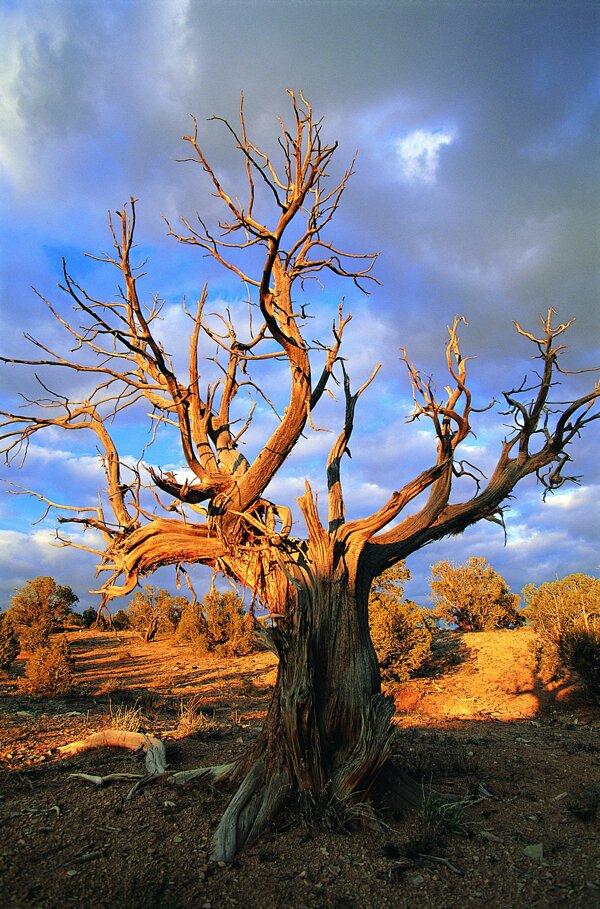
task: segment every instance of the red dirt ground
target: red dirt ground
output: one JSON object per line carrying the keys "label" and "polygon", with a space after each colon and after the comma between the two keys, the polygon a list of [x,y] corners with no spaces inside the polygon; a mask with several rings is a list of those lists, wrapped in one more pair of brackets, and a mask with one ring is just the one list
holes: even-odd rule
{"label": "red dirt ground", "polygon": [[[274,678],[274,658],[263,653],[237,659],[201,658],[165,639],[146,646],[131,634],[71,633],[78,682],[75,694],[54,701],[23,696],[16,687],[23,660],[0,683],[0,903],[4,909],[54,909],[60,907],[118,907],[122,909],[194,909],[304,907],[308,909],[371,909],[429,907],[444,909],[480,903],[503,909],[600,906],[600,710],[585,704],[575,684],[550,689],[535,675],[529,629],[471,634],[444,633],[438,640],[438,665],[429,675],[392,688],[398,710],[395,752],[400,764],[439,791],[461,796],[466,803],[459,820],[448,807],[427,822],[425,813],[376,825],[358,816],[359,828],[347,833],[305,826],[306,810],[292,805],[263,839],[229,867],[212,867],[207,860],[211,833],[227,801],[227,794],[198,783],[179,788],[165,781],[145,788],[127,802],[128,782],[97,789],[70,773],[139,772],[142,760],[139,754],[109,748],[61,760],[55,748],[112,724],[120,708],[139,707],[142,727],[164,739],[173,770],[234,760],[257,734]],[[182,722],[181,707],[205,714],[204,727],[193,731]]]}

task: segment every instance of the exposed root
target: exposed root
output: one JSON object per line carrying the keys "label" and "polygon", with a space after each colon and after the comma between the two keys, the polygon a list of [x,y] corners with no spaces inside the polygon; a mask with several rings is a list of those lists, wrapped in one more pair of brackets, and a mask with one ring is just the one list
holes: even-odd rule
{"label": "exposed root", "polygon": [[112,782],[126,780],[140,780],[144,778],[141,774],[125,773],[114,773],[102,776],[84,773],[72,773],[68,775],[74,778],[79,778],[91,783],[98,787],[102,787],[108,785]]}
{"label": "exposed root", "polygon": [[228,805],[214,834],[210,859],[213,861],[230,863],[241,850],[255,842],[281,808],[291,789],[289,775],[284,771],[267,775],[265,764],[259,759],[247,773]]}
{"label": "exposed root", "polygon": [[113,729],[107,729],[90,735],[84,739],[57,748],[59,754],[63,756],[75,755],[86,751],[104,747],[118,747],[136,751],[143,749],[146,755],[145,762],[148,776],[158,776],[164,774],[167,766],[165,746],[160,740],[150,735]]}
{"label": "exposed root", "polygon": [[169,775],[169,780],[178,785],[184,785],[195,780],[203,780],[217,784],[227,781],[233,774],[237,766],[236,762],[217,765],[176,772]]}
{"label": "exposed root", "polygon": [[102,776],[80,772],[68,774],[101,787],[116,781],[129,780],[136,780],[135,784],[128,793],[127,799],[131,798],[140,787],[165,776],[177,785],[183,785],[195,780],[203,780],[217,784],[227,781],[233,774],[237,766],[236,762],[175,772],[167,775],[166,746],[155,736],[121,730],[109,729],[89,735],[84,739],[61,746],[57,749],[60,756],[69,756],[104,747],[120,747],[135,751],[143,749],[146,754],[146,774],[126,773],[114,773]]}
{"label": "exposed root", "polygon": [[74,755],[98,748],[107,747],[119,747],[134,751],[145,750],[146,775],[136,774],[118,773],[101,776],[83,773],[73,773],[69,776],[81,778],[100,787],[117,780],[128,779],[138,780],[127,794],[126,799],[129,799],[143,786],[165,775],[167,766],[165,745],[154,736],[121,730],[107,729],[90,735],[84,739],[57,748],[60,755],[67,756]]}

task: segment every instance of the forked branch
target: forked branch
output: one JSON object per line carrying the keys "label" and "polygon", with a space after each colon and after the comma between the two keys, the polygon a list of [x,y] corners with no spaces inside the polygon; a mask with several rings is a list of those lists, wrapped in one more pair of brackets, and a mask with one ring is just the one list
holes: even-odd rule
{"label": "forked branch", "polygon": [[[552,402],[551,395],[559,374],[568,375],[558,364],[558,358],[565,349],[564,343],[557,343],[573,322],[554,324],[554,310],[550,309],[541,322],[544,334],[539,338],[517,326],[519,334],[536,345],[542,367],[536,379],[503,395],[510,408],[504,413],[512,418],[512,431],[503,443],[494,471],[482,489],[481,479],[464,469],[464,462],[456,459],[455,452],[471,430],[470,417],[474,411],[468,386],[465,366],[466,358],[461,357],[456,330],[460,320],[455,320],[447,350],[448,369],[455,383],[454,388],[447,388],[448,397],[444,403],[435,400],[432,381],[424,378],[414,367],[409,366],[416,404],[412,419],[426,416],[432,420],[438,441],[438,476],[424,477],[422,489],[430,485],[429,497],[421,510],[407,518],[392,529],[373,537],[371,556],[377,570],[434,540],[463,531],[467,526],[483,519],[498,521],[503,505],[517,483],[527,475],[535,474],[545,487],[545,494],[579,478],[563,474],[563,469],[570,459],[565,449],[589,424],[600,416],[596,405],[600,394],[598,383],[589,393],[565,402]],[[461,503],[451,503],[450,498],[452,477],[466,474],[476,481],[477,488],[475,496]],[[400,513],[392,507],[389,514]]]}

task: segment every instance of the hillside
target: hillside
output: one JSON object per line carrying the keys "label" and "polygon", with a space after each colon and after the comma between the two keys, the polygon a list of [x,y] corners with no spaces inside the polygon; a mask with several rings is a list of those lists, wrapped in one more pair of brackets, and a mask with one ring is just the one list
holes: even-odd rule
{"label": "hillside", "polygon": [[0,684],[0,821],[2,828],[0,868],[7,908],[88,906],[91,892],[98,907],[245,907],[257,909],[296,906],[308,909],[411,907],[418,903],[438,909],[480,902],[492,907],[592,906],[600,903],[600,711],[583,703],[574,684],[549,689],[535,674],[529,629],[472,634],[443,633],[436,640],[437,662],[427,675],[391,689],[398,709],[395,749],[399,762],[415,776],[464,802],[461,817],[452,805],[379,824],[356,811],[356,828],[351,834],[305,826],[309,813],[331,828],[327,807],[291,806],[269,835],[231,867],[213,868],[206,863],[210,834],[225,804],[227,794],[203,785],[176,787],[163,780],[124,802],[130,783],[119,781],[99,790],[70,773],[79,772],[103,774],[139,772],[140,754],[109,748],[64,759],[57,757],[56,747],[121,720],[124,712],[167,743],[170,766],[176,770],[233,760],[257,734],[276,672],[272,656],[263,653],[237,659],[201,658],[165,639],[146,646],[132,634],[77,632],[70,635],[78,672],[78,692],[61,700],[42,700],[19,695],[16,679],[24,664]]}
{"label": "hillside", "polygon": [[435,645],[435,660],[433,668],[424,678],[413,679],[394,691],[397,709],[402,715],[401,724],[440,722],[453,719],[516,721],[533,719],[540,714],[546,715],[558,707],[570,707],[577,712],[583,707],[581,692],[575,680],[568,680],[560,684],[544,684],[535,671],[533,631],[529,628],[462,634],[455,632],[443,632],[437,635]]}

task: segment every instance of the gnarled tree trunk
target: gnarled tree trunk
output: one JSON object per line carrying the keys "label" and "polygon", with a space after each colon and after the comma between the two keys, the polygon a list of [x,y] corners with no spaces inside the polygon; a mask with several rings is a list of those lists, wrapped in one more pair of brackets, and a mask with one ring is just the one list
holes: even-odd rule
{"label": "gnarled tree trunk", "polygon": [[312,799],[343,807],[368,800],[380,777],[395,778],[396,797],[404,787],[404,803],[415,804],[417,786],[390,766],[393,700],[382,695],[379,668],[369,631],[368,604],[371,576],[359,549],[340,543],[332,546],[321,529],[320,538],[298,548],[287,569],[274,567],[268,581],[272,628],[265,630],[279,658],[277,679],[264,726],[255,746],[239,765],[236,775],[238,787],[215,833],[212,858],[230,862],[238,850],[253,842],[278,810],[290,792],[305,793]]}

